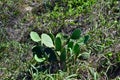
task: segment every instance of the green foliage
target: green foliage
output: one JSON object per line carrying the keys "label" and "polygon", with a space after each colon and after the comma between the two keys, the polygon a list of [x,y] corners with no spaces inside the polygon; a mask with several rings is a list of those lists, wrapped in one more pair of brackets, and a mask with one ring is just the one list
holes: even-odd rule
{"label": "green foliage", "polygon": [[68,0],[70,1],[66,0],[60,0],[62,1],[56,2],[56,4],[53,11],[52,12],[52,16],[54,16],[56,18],[61,16],[64,17],[62,16],[66,17],[70,16],[69,17],[73,15],[79,15],[81,13],[85,12],[89,12],[90,10],[90,6],[91,6],[97,1],[95,0],[87,0],[89,1],[83,0]]}
{"label": "green foliage", "polygon": [[79,52],[80,54],[80,48],[79,44],[76,43],[73,48],[74,53],[77,55]]}
{"label": "green foliage", "polygon": [[40,39],[39,35],[35,32],[31,32],[30,35],[31,39],[36,42],[39,42],[40,40]]}
{"label": "green foliage", "polygon": [[74,30],[74,31],[71,36],[71,39],[79,39],[81,34],[81,31],[78,29]]}
{"label": "green foliage", "polygon": [[[54,2],[52,3],[49,1],[47,1],[51,3],[47,4],[46,3],[46,8],[49,9],[50,9],[50,10],[43,14],[41,13],[43,15],[40,17],[43,17],[44,23],[47,23],[45,24],[49,23],[48,26],[49,27],[62,27],[60,26],[71,24],[75,25],[74,19],[80,16],[80,14],[83,14],[81,13],[85,14],[90,12],[91,10],[91,6],[95,4],[96,2],[96,0],[51,0]],[[52,9],[49,7],[50,5],[52,8]],[[69,21],[71,19],[74,21]]]}
{"label": "green foliage", "polygon": [[[88,59],[90,56],[90,52],[89,55],[84,52],[84,57],[82,54],[80,46],[81,47],[82,45],[78,43],[83,43],[83,45],[85,41],[86,43],[88,39],[88,36],[87,39],[84,39],[84,37],[81,37],[81,33],[80,29],[75,29],[71,35],[71,36],[64,37],[66,36],[61,33],[59,33],[55,36],[57,37],[52,37],[44,33],[42,35],[41,33],[41,44],[39,44],[40,42],[38,42],[38,44],[34,47],[33,48],[34,57],[37,62],[54,62],[58,61],[59,64],[59,61],[62,67],[63,63],[65,63],[64,65],[65,67],[67,63],[71,63],[66,61],[69,61],[72,56],[73,61],[71,62],[76,62],[76,60],[80,57],[80,53],[84,59]],[[35,39],[34,39],[33,35],[34,36],[33,34],[31,37],[32,40],[36,42],[38,40],[35,40],[36,38],[35,36]],[[83,41],[79,42],[78,40],[81,38],[83,38]],[[52,33],[51,35],[53,36]],[[31,33],[33,33],[32,31]],[[36,34],[34,35],[36,36]],[[38,39],[40,39],[39,37]]]}
{"label": "green foliage", "polygon": [[41,41],[45,46],[50,47],[54,47],[53,42],[50,36],[46,34],[43,33],[41,36]]}
{"label": "green foliage", "polygon": [[34,58],[37,62],[42,62],[46,59],[44,58],[38,58],[38,57],[35,53]]}
{"label": "green foliage", "polygon": [[62,43],[60,37],[57,37],[55,40],[55,45],[56,51],[60,51],[62,47]]}
{"label": "green foliage", "polygon": [[[86,79],[101,80],[107,79],[112,80],[108,78],[110,74],[111,75],[116,77],[119,72],[120,60],[120,49],[119,45],[120,41],[120,28],[119,17],[120,13],[119,4],[119,0],[33,0],[0,0],[0,25],[1,29],[0,30],[0,56],[1,64],[0,71],[1,75],[0,76],[1,80],[9,80],[7,79],[15,80],[19,80],[17,79],[23,80],[28,79],[29,76],[32,75],[32,79],[37,80],[47,80],[51,79],[58,80],[74,80],[78,79],[82,80]],[[52,40],[48,46],[46,42],[42,43],[41,36],[35,38],[36,31],[34,35],[33,33],[33,38],[35,47],[32,48],[33,54],[35,60],[33,60],[31,54],[30,50],[33,45],[29,39],[26,39],[28,34],[31,30],[40,31],[40,33],[45,32],[49,30],[56,33],[59,29],[63,29],[64,33],[64,27],[68,27],[66,31],[69,31],[69,27],[79,27],[86,33],[90,35],[80,36],[79,39],[71,39],[71,35],[66,37],[62,32],[56,35],[51,34],[47,34]],[[49,66],[54,69],[57,67],[56,63],[61,66],[64,66],[60,70],[67,67],[67,72],[60,72],[53,74],[49,74],[45,71],[43,74],[42,72],[36,73],[32,72],[32,70],[27,68],[32,64],[38,65],[37,67],[34,65],[38,70],[39,65],[41,68],[41,66],[49,68]],[[27,70],[31,70],[30,74],[22,73],[21,76],[16,79],[20,71],[25,71]],[[20,31],[20,35],[17,35],[20,41],[15,39],[11,39],[11,37],[15,37]],[[79,49],[75,49],[75,45],[79,45]],[[29,8],[34,9],[31,11],[25,11]],[[79,60],[77,59],[88,59],[87,61]],[[120,77],[117,77],[116,80],[120,80]],[[51,44],[53,44],[54,47],[51,47]],[[105,73],[108,71],[109,75]],[[84,47],[88,47],[85,50]],[[81,50],[78,53],[77,50]],[[74,65],[73,62],[77,62]],[[90,66],[91,70],[88,70]],[[48,6],[48,1],[50,3]],[[13,36],[9,36],[9,34],[12,35]],[[91,38],[89,42],[87,41]],[[22,39],[19,38],[22,37]],[[10,41],[13,40],[13,42]]]}
{"label": "green foliage", "polygon": [[66,57],[67,53],[65,48],[64,47],[61,51],[60,57],[60,61],[63,62],[67,61],[66,60]]}
{"label": "green foliage", "polygon": [[90,36],[89,35],[85,35],[87,36],[84,36],[84,43],[87,43],[88,39],[89,41]]}

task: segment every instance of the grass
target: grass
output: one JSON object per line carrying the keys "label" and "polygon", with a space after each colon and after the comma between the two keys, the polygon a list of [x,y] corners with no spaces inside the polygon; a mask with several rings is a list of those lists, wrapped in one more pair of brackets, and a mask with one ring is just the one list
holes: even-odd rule
{"label": "grass", "polygon": [[[30,7],[34,10],[30,11],[26,11],[25,9],[29,7],[29,5],[33,3],[32,0],[27,1],[19,0],[17,2],[14,0],[1,0],[0,3],[0,10],[1,8],[0,15],[0,62],[1,60],[0,67],[0,80],[33,80],[73,80],[77,79],[86,80],[120,80],[120,67],[119,69],[120,63],[120,20],[120,11],[119,7],[120,1],[116,0],[110,0],[106,1],[102,0],[97,0],[95,4],[89,6],[89,8],[85,9],[88,12],[80,12],[79,15],[73,15],[71,16],[67,15],[63,15],[63,13],[58,10],[60,14],[56,16],[57,11],[51,9],[50,11],[49,6],[45,8],[46,11],[44,12],[44,7],[40,6],[38,7],[36,6]],[[86,47],[87,51],[91,51],[91,55],[89,59],[87,60],[79,60],[74,64],[68,64],[67,71],[65,72],[60,70],[57,73],[49,74],[48,71],[42,72],[37,71],[36,67],[35,66],[36,62],[34,61],[31,49],[34,44],[31,40],[29,36],[29,35],[31,31],[36,31],[40,34],[44,32],[47,33],[52,32],[55,34],[59,32],[67,33],[69,35],[75,28],[79,28],[83,31],[82,32],[83,35],[88,34],[90,35],[90,39]],[[33,69],[36,70],[36,73],[33,72]],[[38,0],[37,4],[41,3]],[[59,7],[55,7],[58,8],[59,10]]]}

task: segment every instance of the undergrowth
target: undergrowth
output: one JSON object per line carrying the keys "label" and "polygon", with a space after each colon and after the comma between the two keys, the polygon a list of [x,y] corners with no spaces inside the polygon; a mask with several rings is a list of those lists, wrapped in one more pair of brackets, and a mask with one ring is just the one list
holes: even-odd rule
{"label": "undergrowth", "polygon": [[[120,80],[120,52],[120,5],[120,1],[118,0],[68,0],[33,0],[1,0],[0,3],[0,62],[1,60],[0,67],[0,80],[56,80],[73,80],[77,79],[86,80]],[[81,59],[80,55],[79,56],[80,59],[74,57],[70,59],[69,63],[62,63],[66,60],[64,57],[59,57],[62,52],[63,52],[68,49],[64,46],[68,43],[67,42],[63,45],[60,38],[53,38],[56,40],[52,40],[54,45],[55,46],[51,49],[57,53],[57,63],[50,63],[49,58],[50,55],[44,55],[45,59],[46,59],[44,63],[37,57],[35,58],[32,51],[34,45],[38,44],[31,41],[30,36],[31,31],[37,32],[39,35],[52,33],[55,37],[59,33],[65,34],[65,38],[69,40],[70,34],[71,36],[75,29],[81,29],[81,35],[84,36],[89,35],[90,37],[87,43],[81,47],[74,48],[80,50],[80,54],[84,52],[84,51],[88,52],[87,59]],[[42,47],[46,50],[46,42],[43,42]],[[58,42],[62,44],[62,47],[56,46],[56,44],[61,45],[53,42]],[[57,71],[51,73],[49,69],[56,69]],[[36,59],[41,62],[36,62],[35,59]],[[69,56],[67,56],[66,59],[69,59]],[[60,63],[62,58],[64,60]],[[41,44],[39,42],[39,47]],[[59,65],[64,65],[62,67]],[[65,48],[63,51],[62,48]],[[72,42],[76,42],[76,40]],[[43,51],[42,53],[44,53],[44,49]],[[69,54],[71,50],[68,52]],[[58,47],[58,49],[55,48]]]}

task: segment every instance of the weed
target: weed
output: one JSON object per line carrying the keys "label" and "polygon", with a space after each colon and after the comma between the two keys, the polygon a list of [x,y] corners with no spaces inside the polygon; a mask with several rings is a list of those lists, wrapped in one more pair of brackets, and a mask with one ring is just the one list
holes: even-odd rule
{"label": "weed", "polygon": [[[48,35],[44,33],[41,35],[41,39],[39,36],[36,32],[31,32],[30,35],[32,40],[38,43],[37,44],[37,45],[33,47],[34,59],[38,62],[44,62],[45,65],[47,63],[50,62],[50,64],[55,63],[57,62],[58,66],[60,63],[60,69],[66,69],[65,66],[70,63],[75,63],[78,58],[88,59],[90,57],[90,53],[86,52],[82,52],[80,48],[81,46],[82,48],[82,45],[86,44],[89,38],[88,34],[87,36],[81,36],[81,31],[79,29],[75,29],[77,30],[74,30],[72,34],[70,35],[72,36],[66,36],[61,33],[58,33],[56,36],[56,37],[52,34]],[[46,61],[48,62],[45,62]]]}

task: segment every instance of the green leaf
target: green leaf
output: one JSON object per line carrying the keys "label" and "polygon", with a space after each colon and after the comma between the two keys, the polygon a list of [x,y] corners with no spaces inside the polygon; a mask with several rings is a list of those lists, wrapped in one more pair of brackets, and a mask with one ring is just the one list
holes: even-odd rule
{"label": "green leaf", "polygon": [[48,56],[48,61],[52,62],[57,60],[57,58],[56,54],[52,48],[47,48],[49,47],[45,48],[44,52],[47,54],[44,54]]}
{"label": "green leaf", "polygon": [[58,33],[56,36],[56,39],[58,37],[62,39],[63,38],[63,34],[62,33]]}
{"label": "green leaf", "polygon": [[72,41],[71,40],[68,44],[68,48],[71,48],[72,50],[74,42]]}
{"label": "green leaf", "polygon": [[80,29],[75,29],[72,34],[71,37],[71,39],[79,39],[81,34],[81,33]]}
{"label": "green leaf", "polygon": [[77,41],[77,43],[80,45],[78,46],[84,45],[84,37],[80,37]]}
{"label": "green leaf", "polygon": [[84,37],[80,37],[77,41],[79,43],[84,43]]}
{"label": "green leaf", "polygon": [[109,52],[105,55],[108,57],[112,57],[113,53],[111,52]]}
{"label": "green leaf", "polygon": [[30,34],[31,39],[36,42],[39,42],[41,40],[39,36],[36,32],[32,31]]}
{"label": "green leaf", "polygon": [[90,36],[89,35],[85,35],[87,36],[84,36],[84,43],[87,43],[88,39],[89,41]]}
{"label": "green leaf", "polygon": [[73,48],[74,53],[77,55],[80,53],[80,46],[76,43]]}
{"label": "green leaf", "polygon": [[60,51],[62,46],[62,43],[60,38],[58,36],[55,40],[55,47],[57,51]]}
{"label": "green leaf", "polygon": [[55,36],[51,33],[49,34],[48,34],[51,38],[54,44],[54,42]]}
{"label": "green leaf", "polygon": [[59,33],[56,35],[56,39],[58,36],[61,40],[61,45],[62,45],[66,42],[66,38],[65,40],[63,33]]}
{"label": "green leaf", "polygon": [[43,58],[41,57],[45,54],[43,54],[43,50],[42,46],[37,45],[32,48],[33,56],[36,54],[39,58]]}
{"label": "green leaf", "polygon": [[60,59],[60,61],[65,62],[66,60],[66,49],[64,47],[61,52]]}
{"label": "green leaf", "polygon": [[37,62],[41,62],[45,61],[45,58],[37,58],[39,57],[35,54],[34,58]]}
{"label": "green leaf", "polygon": [[41,35],[41,38],[42,42],[45,46],[50,47],[54,47],[53,42],[50,36],[44,33]]}

